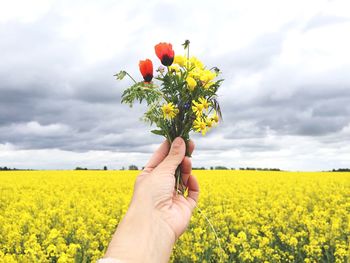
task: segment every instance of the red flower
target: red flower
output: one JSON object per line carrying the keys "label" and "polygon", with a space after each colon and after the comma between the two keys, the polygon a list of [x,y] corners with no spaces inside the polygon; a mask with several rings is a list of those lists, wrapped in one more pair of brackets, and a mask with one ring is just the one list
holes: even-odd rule
{"label": "red flower", "polygon": [[153,65],[151,60],[147,59],[143,61],[141,60],[140,59],[139,65],[140,71],[143,77],[145,82],[150,82],[152,80],[153,76]]}
{"label": "red flower", "polygon": [[170,43],[160,43],[155,46],[155,50],[156,54],[161,61],[161,63],[165,66],[169,66],[173,63],[174,57],[174,52]]}

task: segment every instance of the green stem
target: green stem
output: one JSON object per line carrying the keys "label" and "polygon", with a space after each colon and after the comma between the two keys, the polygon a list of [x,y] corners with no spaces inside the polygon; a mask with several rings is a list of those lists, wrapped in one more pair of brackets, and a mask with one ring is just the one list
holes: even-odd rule
{"label": "green stem", "polygon": [[185,156],[190,157],[191,157],[191,154],[189,150],[189,140],[185,140],[186,147],[186,151]]}
{"label": "green stem", "polygon": [[189,44],[187,47],[187,70],[189,67]]}
{"label": "green stem", "polygon": [[222,248],[219,237],[218,236],[217,231],[215,229],[213,225],[209,219],[203,211],[199,208],[197,204],[196,203],[196,207],[200,213],[205,219],[207,221],[215,236],[215,238],[217,242],[218,246],[220,250],[220,262],[225,262],[224,259],[225,250]]}
{"label": "green stem", "polygon": [[182,183],[181,176],[181,169],[180,165],[179,165],[176,170],[175,172],[176,186],[175,185],[176,190],[176,194],[182,194],[182,195],[184,194],[182,189],[184,188],[182,186],[180,190],[180,184]]}
{"label": "green stem", "polygon": [[[181,165],[180,165],[176,168],[175,175],[175,188],[176,194],[180,194],[184,195],[186,188],[182,180],[181,167]],[[191,157],[191,155],[189,151],[189,140],[185,139],[184,139],[186,147],[186,156]],[[170,138],[167,138],[170,144],[172,143],[175,138],[174,138],[168,137]]]}
{"label": "green stem", "polygon": [[135,84],[137,83],[135,79],[127,72],[125,73],[127,74],[129,78],[133,80]]}

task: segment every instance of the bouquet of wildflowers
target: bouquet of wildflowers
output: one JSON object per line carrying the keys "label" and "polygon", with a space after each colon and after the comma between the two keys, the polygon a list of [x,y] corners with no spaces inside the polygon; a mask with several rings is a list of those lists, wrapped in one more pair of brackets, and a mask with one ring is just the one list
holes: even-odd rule
{"label": "bouquet of wildflowers", "polygon": [[[136,81],[130,74],[123,70],[116,74],[117,79],[122,80],[126,75],[131,78],[134,84],[125,90],[122,95],[122,103],[126,103],[131,106],[136,101],[141,102],[146,101],[148,106],[147,110],[143,116],[143,120],[157,127],[152,133],[163,136],[171,143],[177,137],[182,137],[188,145],[190,131],[199,132],[205,135],[207,131],[216,126],[221,118],[221,113],[219,104],[217,100],[217,92],[223,80],[217,78],[221,71],[216,67],[208,68],[199,60],[195,57],[190,57],[189,52],[189,42],[187,39],[183,45],[185,50],[183,55],[175,55],[171,44],[167,43],[160,43],[155,46],[155,53],[160,60],[162,65],[156,71],[158,75],[154,76],[153,64],[150,59],[141,60],[139,63],[139,68],[143,77],[143,81]],[[176,191],[184,194],[185,188],[181,179],[181,174],[179,166],[175,173],[176,181]],[[189,156],[188,150],[185,154]]]}

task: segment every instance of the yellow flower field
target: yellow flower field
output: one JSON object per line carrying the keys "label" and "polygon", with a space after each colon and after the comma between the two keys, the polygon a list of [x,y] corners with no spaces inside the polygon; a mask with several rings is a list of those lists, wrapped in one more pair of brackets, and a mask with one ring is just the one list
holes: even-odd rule
{"label": "yellow flower field", "polygon": [[[279,172],[216,171],[194,171],[199,180],[201,190],[199,208],[195,211],[188,230],[179,240],[171,257],[172,262],[345,262],[350,261],[350,173],[303,173]],[[16,172],[0,172],[0,262],[93,262],[102,256],[117,225],[127,208],[132,192],[133,183],[138,171],[46,171]],[[216,230],[219,240],[217,240],[205,216],[209,219]]]}

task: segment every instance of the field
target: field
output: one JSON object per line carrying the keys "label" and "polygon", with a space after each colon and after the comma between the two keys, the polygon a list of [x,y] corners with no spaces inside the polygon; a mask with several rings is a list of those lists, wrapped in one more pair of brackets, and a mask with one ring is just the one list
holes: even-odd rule
{"label": "field", "polygon": [[[179,240],[171,257],[172,262],[345,262],[350,261],[350,173],[303,173],[279,172],[216,171],[193,171],[199,180],[201,189],[200,201],[192,219],[188,230]],[[0,262],[91,262],[101,257],[117,225],[128,206],[137,172],[125,171],[58,171],[14,172],[0,172]],[[221,249],[215,235],[205,217],[209,219],[216,231],[220,241]]]}

